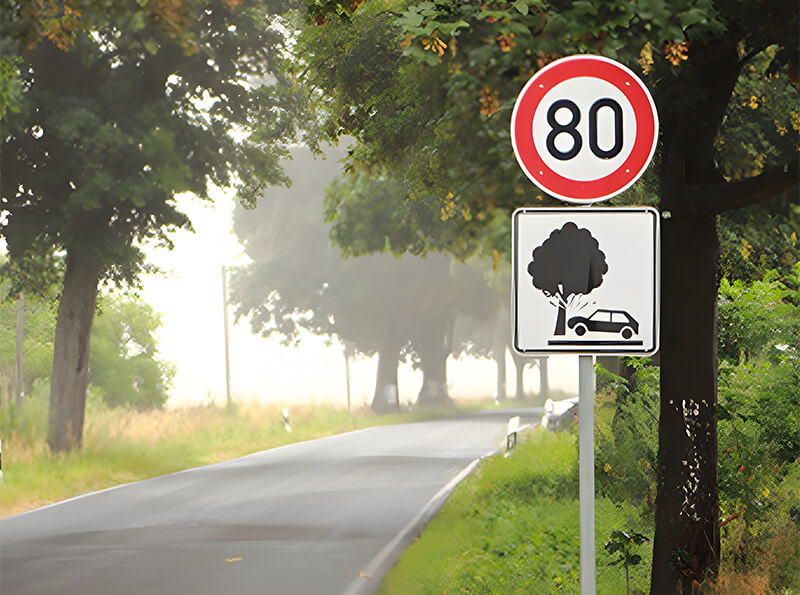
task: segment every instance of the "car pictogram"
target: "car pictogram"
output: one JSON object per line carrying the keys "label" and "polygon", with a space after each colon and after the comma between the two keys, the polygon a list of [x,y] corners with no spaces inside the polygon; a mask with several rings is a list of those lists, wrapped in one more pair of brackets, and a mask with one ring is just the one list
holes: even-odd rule
{"label": "car pictogram", "polygon": [[624,339],[630,339],[634,334],[638,334],[639,324],[629,313],[619,310],[598,309],[588,317],[579,316],[575,316],[569,319],[567,323],[568,327],[574,330],[577,335],[582,336],[588,331],[614,333],[619,332]]}

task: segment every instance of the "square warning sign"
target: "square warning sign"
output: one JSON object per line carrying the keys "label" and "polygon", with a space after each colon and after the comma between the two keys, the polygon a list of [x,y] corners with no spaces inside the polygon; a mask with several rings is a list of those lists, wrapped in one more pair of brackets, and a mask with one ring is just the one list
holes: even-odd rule
{"label": "square warning sign", "polygon": [[658,210],[648,207],[608,207],[604,208],[567,207],[518,209],[513,215],[512,295],[513,303],[513,348],[521,354],[567,353],[617,355],[652,355],[658,350],[660,309],[660,223]]}

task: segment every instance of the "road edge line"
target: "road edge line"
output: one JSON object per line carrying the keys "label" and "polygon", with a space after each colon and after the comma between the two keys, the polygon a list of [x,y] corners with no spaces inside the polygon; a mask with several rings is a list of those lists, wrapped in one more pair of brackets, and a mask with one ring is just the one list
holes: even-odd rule
{"label": "road edge line", "polygon": [[397,563],[402,552],[416,540],[424,529],[444,505],[455,488],[474,471],[475,467],[485,458],[498,453],[500,449],[496,449],[483,456],[474,459],[432,497],[418,515],[413,519],[366,564],[361,573],[344,591],[344,595],[366,595],[375,593],[379,587],[385,574]]}
{"label": "road edge line", "polygon": [[144,483],[153,482],[176,475],[188,473],[213,467],[228,465],[243,459],[254,457],[275,451],[287,449],[312,442],[327,440],[387,426],[371,426],[348,431],[340,434],[336,434],[289,443],[240,456],[232,459],[181,469],[160,475],[119,484],[73,496],[32,509],[4,517],[0,517],[0,522],[56,507],[96,495]]}

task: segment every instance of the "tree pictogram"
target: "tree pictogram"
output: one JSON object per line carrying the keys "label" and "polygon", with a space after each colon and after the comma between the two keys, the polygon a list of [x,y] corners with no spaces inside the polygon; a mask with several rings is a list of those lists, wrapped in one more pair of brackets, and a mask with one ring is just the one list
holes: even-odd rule
{"label": "tree pictogram", "polygon": [[527,269],[532,278],[532,284],[549,298],[556,298],[552,302],[558,309],[554,335],[564,335],[566,328],[566,312],[568,307],[572,307],[574,298],[579,295],[586,295],[602,284],[603,276],[608,270],[605,255],[599,248],[599,244],[587,228],[579,228],[572,222],[566,222],[561,229],[554,230],[544,242],[532,252],[533,259],[528,265]]}

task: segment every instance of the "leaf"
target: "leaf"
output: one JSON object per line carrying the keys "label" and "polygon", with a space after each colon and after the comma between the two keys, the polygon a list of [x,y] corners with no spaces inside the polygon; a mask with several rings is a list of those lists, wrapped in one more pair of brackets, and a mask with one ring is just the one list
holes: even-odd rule
{"label": "leaf", "polygon": [[588,15],[597,16],[599,13],[596,7],[588,0],[579,0],[573,3],[573,8],[577,14],[582,15]]}
{"label": "leaf", "polygon": [[152,39],[146,39],[143,43],[146,50],[152,55],[156,55],[161,45],[156,41]]}
{"label": "leaf", "polygon": [[465,20],[460,20],[454,23],[441,23],[438,25],[439,31],[443,34],[452,36],[457,34],[458,29],[464,28],[468,28],[469,24]]}
{"label": "leaf", "polygon": [[523,0],[517,0],[511,4],[517,10],[523,15],[527,15],[529,12],[529,7],[527,3]]}
{"label": "leaf", "polygon": [[398,24],[403,28],[406,29],[413,27],[418,27],[423,23],[424,18],[421,14],[414,12],[406,12],[399,20]]}

